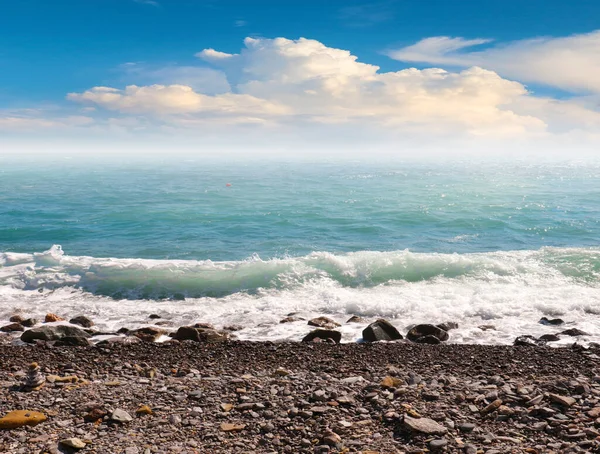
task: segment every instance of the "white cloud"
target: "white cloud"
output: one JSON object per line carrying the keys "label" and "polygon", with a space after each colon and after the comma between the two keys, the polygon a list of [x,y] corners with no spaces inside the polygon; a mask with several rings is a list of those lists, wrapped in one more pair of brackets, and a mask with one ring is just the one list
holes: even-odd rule
{"label": "white cloud", "polygon": [[228,93],[215,96],[209,96],[195,92],[191,87],[183,85],[161,85],[141,86],[131,85],[122,90],[112,89],[107,91],[105,87],[95,87],[83,93],[71,93],[66,97],[70,100],[83,103],[93,103],[109,110],[137,114],[152,114],[161,116],[176,114],[186,114],[202,112],[216,114],[243,114],[247,115],[258,114],[285,114],[285,108],[253,97],[249,95]]}
{"label": "white cloud", "polygon": [[30,132],[42,130],[54,130],[69,129],[75,127],[88,126],[94,123],[93,118],[86,116],[79,116],[77,115],[51,118],[45,117],[41,115],[36,116],[11,113],[0,113],[0,130],[12,132]]}
{"label": "white cloud", "polygon": [[[305,137],[311,129],[318,136],[332,134],[344,139],[349,133],[374,137],[494,137],[546,137],[556,134],[584,134],[598,130],[600,122],[596,99],[590,97],[567,100],[535,97],[519,82],[503,78],[496,72],[475,65],[459,72],[433,68],[420,70],[413,68],[392,72],[382,72],[378,66],[361,62],[347,50],[332,48],[314,40],[264,39],[246,38],[244,48],[234,54],[207,48],[196,55],[216,68],[170,67],[164,69],[164,80],[172,80],[177,76],[177,83],[157,83],[146,85],[129,85],[124,88],[94,87],[82,93],[70,93],[67,99],[86,105],[115,113],[119,117],[144,118],[138,129],[149,128],[148,122],[155,122],[155,130],[174,131],[179,129],[214,134],[227,132],[227,125],[277,128],[281,131],[300,131]],[[426,48],[428,55],[457,55],[466,47],[485,44],[485,40],[444,39],[432,39],[405,52],[413,57]],[[127,68],[131,76],[142,77],[145,71],[134,65]],[[127,129],[128,122],[120,118],[111,123]],[[213,83],[202,81],[220,80],[222,90],[215,90]],[[204,71],[213,71],[208,80]],[[161,70],[153,70],[155,79]]]}
{"label": "white cloud", "polygon": [[388,52],[389,56],[397,60],[408,62],[416,62],[439,65],[468,66],[478,65],[495,71],[502,75],[522,81],[543,84],[574,92],[589,92],[600,93],[600,30],[589,33],[562,37],[548,37],[516,41],[479,50],[471,48],[491,42],[484,39],[465,40],[461,38],[439,37],[426,38],[410,46]]}
{"label": "white cloud", "polygon": [[167,85],[129,86],[122,90],[103,87],[95,87],[83,93],[70,93],[68,99],[96,105],[109,110],[133,114],[180,117],[170,119],[173,124],[190,125],[209,120],[210,115],[236,122],[264,124],[293,122],[331,124],[356,123],[397,130],[484,135],[507,135],[542,132],[547,127],[542,119],[515,111],[510,105],[529,94],[522,84],[501,78],[494,72],[475,67],[459,72],[449,72],[439,69],[411,69],[395,72],[380,72],[377,66],[360,62],[349,51],[328,47],[316,40],[261,39],[247,38],[240,54],[230,54],[206,48],[197,56],[222,69],[231,86],[232,92],[210,95],[181,84]]}
{"label": "white cloud", "polygon": [[215,61],[228,59],[235,56],[232,54],[226,53],[215,50],[211,48],[207,48],[196,54],[197,57],[207,61]]}

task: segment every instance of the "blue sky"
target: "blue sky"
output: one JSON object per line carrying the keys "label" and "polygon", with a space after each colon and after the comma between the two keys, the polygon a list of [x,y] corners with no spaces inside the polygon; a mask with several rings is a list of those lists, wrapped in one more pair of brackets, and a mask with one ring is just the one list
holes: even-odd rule
{"label": "blue sky", "polygon": [[[349,122],[364,99],[357,99],[354,107],[334,102],[307,109],[302,100],[289,101],[290,87],[278,88],[282,96],[268,99],[248,83],[248,68],[260,61],[263,66],[272,61],[264,52],[282,56],[282,43],[271,46],[273,38],[286,38],[295,46],[302,37],[324,46],[315,52],[322,54],[331,49],[349,52],[357,62],[379,67],[378,74],[390,74],[409,69],[441,68],[448,72],[444,88],[434,87],[433,97],[448,89],[466,92],[463,83],[481,86],[481,78],[500,87],[479,95],[473,106],[481,101],[488,108],[509,110],[524,120],[506,125],[505,131],[521,129],[558,133],[581,129],[577,121],[593,131],[598,125],[598,85],[595,81],[599,64],[577,68],[572,66],[600,56],[600,39],[595,33],[599,28],[600,2],[592,0],[453,0],[312,1],[152,0],[21,0],[3,2],[0,12],[0,128],[14,136],[24,133],[22,120],[13,131],[14,118],[46,122],[45,132],[56,119],[78,117],[75,127],[82,136],[81,127],[103,128],[111,118],[124,124],[124,116],[138,123],[138,131],[153,125],[174,127],[164,116],[177,116],[177,126],[210,114],[204,107],[206,101],[218,104],[218,114],[237,109],[242,102],[245,119],[251,110],[271,103],[273,108],[248,123],[271,121],[275,115],[298,119],[330,117],[327,108],[337,117],[334,123]],[[192,87],[193,106],[178,110],[163,99],[145,110],[139,104],[139,92],[131,96],[118,92],[128,102],[116,104],[99,98],[94,86],[122,90],[131,85],[138,87]],[[348,66],[313,74],[304,59],[309,75],[293,83],[311,96],[316,89],[305,87],[317,80],[331,88],[331,81],[353,76],[355,82],[344,82],[352,93],[366,84],[386,85],[386,96],[407,89],[389,85],[388,75],[375,82],[370,71],[356,73]],[[264,49],[253,57],[238,58],[237,69],[220,65],[225,61],[197,56],[204,48],[235,55],[247,47],[244,38],[255,38],[254,47]],[[430,90],[436,75],[420,72],[410,89]],[[394,126],[407,123],[407,114],[374,107],[369,117],[396,115]],[[458,131],[479,135],[491,129],[485,125],[472,126],[456,125]],[[234,100],[198,98],[225,92],[254,97]],[[260,82],[290,75],[281,73],[281,61],[272,67],[273,75],[259,74]],[[562,75],[561,58],[567,53],[576,55],[570,71]],[[553,118],[544,117],[542,103],[549,100],[556,112]],[[60,119],[61,135],[69,136],[71,123]],[[453,99],[446,118],[456,118],[457,101]],[[473,66],[494,73],[463,74]],[[415,100],[399,98],[398,104],[414,106]],[[533,55],[549,55],[544,61],[531,62]],[[337,89],[325,95],[348,98]],[[563,122],[556,119],[568,110],[570,116]],[[464,111],[466,125],[475,113]],[[559,76],[548,77],[554,63]],[[180,96],[166,89],[159,96]],[[527,119],[538,116],[545,127]],[[321,120],[314,130],[326,131]],[[526,94],[508,82],[520,83]],[[589,81],[579,74],[589,72]],[[341,53],[333,59],[345,59]]]}

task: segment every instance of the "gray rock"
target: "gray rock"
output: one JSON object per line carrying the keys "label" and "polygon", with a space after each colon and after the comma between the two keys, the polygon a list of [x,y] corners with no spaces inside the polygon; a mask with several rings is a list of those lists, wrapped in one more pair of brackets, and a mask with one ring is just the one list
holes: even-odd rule
{"label": "gray rock", "polygon": [[340,324],[331,319],[327,317],[322,316],[309,320],[307,325],[314,326],[329,329],[330,329],[341,326]]}
{"label": "gray rock", "polygon": [[547,325],[552,325],[557,326],[555,325],[560,325],[564,324],[564,320],[558,318],[556,319],[549,319],[546,317],[542,317],[539,322],[540,324]]}
{"label": "gray rock", "polygon": [[366,327],[362,333],[363,340],[367,342],[385,341],[400,340],[404,338],[395,327],[388,321],[383,319],[379,319]]}
{"label": "gray rock", "polygon": [[336,343],[340,343],[342,334],[338,331],[334,330],[320,329],[316,329],[307,334],[302,340],[302,342],[311,342],[315,340],[315,339],[319,339],[323,340],[332,339]]}
{"label": "gray rock", "polygon": [[189,340],[201,343],[224,342],[230,340],[230,333],[222,332],[212,329],[187,326],[188,327],[180,327],[177,332],[172,335],[173,338],[180,341]]}
{"label": "gray rock", "polygon": [[409,416],[405,415],[403,423],[404,427],[414,432],[422,433],[428,435],[444,435],[447,431],[447,429],[433,420],[428,418],[413,418]]}
{"label": "gray rock", "polygon": [[132,421],[134,419],[127,412],[121,409],[115,409],[112,413],[110,417],[111,421],[119,423],[124,423]]}
{"label": "gray rock", "polygon": [[69,321],[69,323],[82,326],[86,328],[90,328],[90,327],[94,326],[94,322],[90,319],[87,317],[81,315],[73,318]]}
{"label": "gray rock", "polygon": [[0,328],[0,331],[5,332],[20,332],[24,331],[25,328],[19,323],[14,322],[16,323],[11,323]]}
{"label": "gray rock", "polygon": [[77,449],[82,449],[86,447],[86,443],[82,441],[82,440],[78,438],[73,437],[71,438],[67,438],[60,441],[59,444],[65,447],[67,447]]}
{"label": "gray rock", "polygon": [[576,328],[572,328],[561,332],[560,334],[562,334],[574,337],[579,336],[586,336],[590,334]]}
{"label": "gray rock", "polygon": [[449,337],[448,332],[436,326],[431,324],[421,324],[412,328],[407,334],[407,338],[415,343],[420,338],[427,336],[433,336],[441,341],[446,341]]}
{"label": "gray rock", "polygon": [[429,443],[429,447],[431,451],[436,452],[442,450],[448,443],[446,439],[444,438],[440,438],[442,439],[435,439],[430,441]]}
{"label": "gray rock", "polygon": [[55,341],[67,337],[89,338],[91,335],[80,329],[72,326],[64,325],[56,325],[50,326],[46,325],[38,328],[34,328],[26,331],[20,336],[21,340],[28,343],[32,343],[36,340],[51,341]]}

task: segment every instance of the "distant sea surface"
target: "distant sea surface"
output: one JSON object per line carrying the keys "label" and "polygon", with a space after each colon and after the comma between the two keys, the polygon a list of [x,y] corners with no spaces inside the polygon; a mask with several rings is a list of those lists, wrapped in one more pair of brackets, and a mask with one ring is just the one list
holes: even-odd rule
{"label": "distant sea surface", "polygon": [[[278,323],[292,311],[305,318],[325,314],[341,322],[355,314],[369,319],[387,317],[403,332],[413,323],[457,321],[460,328],[452,332],[450,341],[466,343],[510,343],[519,334],[538,335],[576,327],[590,334],[583,341],[600,341],[600,163],[535,164],[507,162],[396,163],[336,163],[210,162],[174,159],[167,161],[104,161],[0,159],[0,323],[16,312],[40,316],[49,311],[70,316],[85,313],[103,329],[146,325],[148,314],[156,313],[176,326],[201,321],[219,326],[241,324],[240,339],[300,339],[308,330],[306,322]],[[359,339],[362,325],[342,324],[343,341]],[[567,324],[558,328],[537,323],[542,316],[563,318]],[[563,343],[574,340],[563,335]]]}

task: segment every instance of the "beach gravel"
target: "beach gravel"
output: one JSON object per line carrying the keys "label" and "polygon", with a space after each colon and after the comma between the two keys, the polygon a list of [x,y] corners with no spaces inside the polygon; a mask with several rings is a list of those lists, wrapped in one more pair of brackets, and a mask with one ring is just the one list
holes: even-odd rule
{"label": "beach gravel", "polygon": [[[0,431],[0,453],[18,454],[71,452],[92,453],[355,453],[371,454],[445,452],[450,453],[573,453],[600,452],[600,349],[577,346],[566,348],[442,344],[432,345],[400,342],[356,344],[229,341],[205,344],[172,341],[165,343],[109,343],[90,346],[53,346],[43,343],[24,346],[0,345],[0,417],[19,409],[30,415],[43,414],[34,425],[18,424],[17,418]],[[20,391],[33,361],[48,379],[43,387],[29,392]]]}

